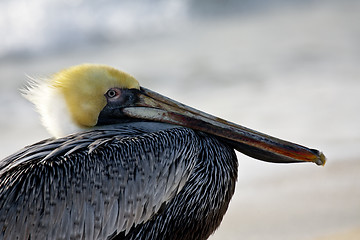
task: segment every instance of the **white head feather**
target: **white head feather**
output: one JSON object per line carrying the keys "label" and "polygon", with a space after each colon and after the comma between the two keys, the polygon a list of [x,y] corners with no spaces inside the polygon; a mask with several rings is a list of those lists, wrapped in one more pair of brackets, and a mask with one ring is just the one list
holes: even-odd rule
{"label": "white head feather", "polygon": [[35,105],[37,111],[39,112],[42,123],[51,135],[57,138],[62,137],[67,135],[85,130],[85,128],[82,128],[75,124],[70,114],[63,95],[59,90],[51,85],[51,79],[36,79],[32,78],[28,86],[22,92],[23,96]]}

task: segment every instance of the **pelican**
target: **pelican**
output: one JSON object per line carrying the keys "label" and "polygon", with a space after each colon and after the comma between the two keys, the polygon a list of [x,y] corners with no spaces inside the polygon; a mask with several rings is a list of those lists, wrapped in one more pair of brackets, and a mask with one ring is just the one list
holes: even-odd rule
{"label": "pelican", "polygon": [[207,239],[218,227],[227,209],[235,188],[238,164],[234,149],[256,159],[276,163],[311,162],[321,165],[325,164],[325,156],[320,151],[275,138],[213,116],[187,106],[140,86],[137,80],[130,75],[109,66],[92,64],[83,64],[60,71],[49,78],[32,84],[28,89],[26,97],[35,104],[44,125],[53,137],[26,147],[0,162],[0,239],[200,239]]}

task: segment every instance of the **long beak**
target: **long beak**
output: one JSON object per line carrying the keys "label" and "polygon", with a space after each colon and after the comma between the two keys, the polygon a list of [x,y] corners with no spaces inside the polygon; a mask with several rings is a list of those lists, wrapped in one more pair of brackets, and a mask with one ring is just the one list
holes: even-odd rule
{"label": "long beak", "polygon": [[182,126],[214,135],[220,137],[237,150],[249,156],[263,161],[280,163],[303,162],[313,162],[319,165],[324,165],[326,161],[324,154],[317,150],[308,148],[300,145],[279,139],[244,127],[210,115],[182,104],[145,88],[141,88],[138,94],[136,103],[130,105],[123,108],[122,113],[128,117],[168,123]]}

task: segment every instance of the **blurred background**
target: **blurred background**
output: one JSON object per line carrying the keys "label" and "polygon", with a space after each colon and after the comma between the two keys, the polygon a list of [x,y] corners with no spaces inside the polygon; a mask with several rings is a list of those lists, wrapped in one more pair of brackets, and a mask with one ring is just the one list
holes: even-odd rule
{"label": "blurred background", "polygon": [[23,88],[30,77],[44,78],[64,68],[85,62],[107,64],[130,73],[136,77],[142,85],[186,104],[223,118],[272,135],[322,150],[329,160],[324,168],[309,164],[278,165],[260,162],[239,154],[239,176],[236,192],[221,226],[210,239],[291,240],[360,239],[360,13],[360,1],[353,0],[307,0],[303,1],[289,0],[224,0],[127,0],[123,1],[109,0],[59,0],[55,1],[39,0],[1,0],[0,8],[0,159],[29,144],[50,137],[42,126],[33,106],[20,96],[19,89]]}

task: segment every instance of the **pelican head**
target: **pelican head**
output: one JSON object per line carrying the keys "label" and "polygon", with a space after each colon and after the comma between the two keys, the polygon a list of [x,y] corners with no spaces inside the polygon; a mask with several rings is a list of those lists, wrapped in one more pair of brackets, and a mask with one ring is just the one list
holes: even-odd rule
{"label": "pelican head", "polygon": [[[25,97],[35,104],[39,113],[40,113],[43,124],[54,137],[61,137],[73,133],[86,130],[97,125],[100,112],[107,105],[107,100],[105,95],[109,89],[140,89],[138,81],[133,77],[126,73],[105,65],[89,64],[83,64],[65,69],[55,74],[50,78],[32,83],[25,93]],[[108,94],[116,93],[111,91]]]}
{"label": "pelican head", "polygon": [[313,162],[319,165],[325,164],[325,156],[319,151],[272,137],[213,116],[184,105],[140,86],[137,80],[130,75],[109,66],[90,64],[83,64],[66,69],[54,74],[51,78],[36,83],[29,87],[26,97],[35,104],[41,116],[43,123],[50,133],[56,137],[61,137],[68,134],[90,130],[97,126],[133,121],[152,121],[168,123],[183,126],[217,136],[237,150],[245,154],[258,159],[271,162]]}

